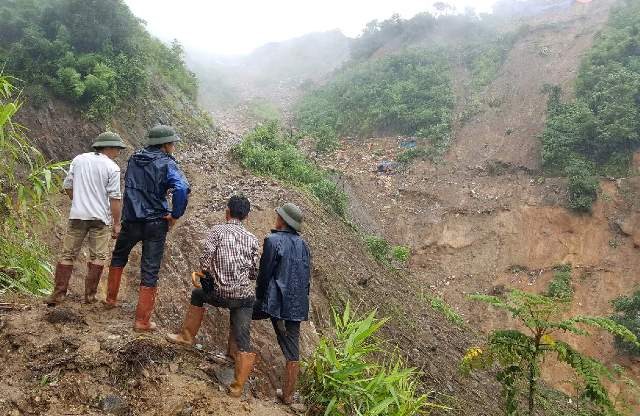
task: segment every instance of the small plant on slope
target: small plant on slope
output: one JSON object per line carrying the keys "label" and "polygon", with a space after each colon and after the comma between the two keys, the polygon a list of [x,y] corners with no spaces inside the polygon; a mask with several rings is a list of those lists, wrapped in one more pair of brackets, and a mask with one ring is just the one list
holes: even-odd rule
{"label": "small plant on slope", "polygon": [[382,365],[371,360],[372,354],[383,354],[382,344],[373,337],[385,325],[386,319],[377,319],[374,312],[361,319],[353,317],[348,303],[343,313],[339,314],[334,310],[335,338],[322,338],[311,358],[305,364],[306,368],[302,377],[302,391],[309,405],[316,408],[320,408],[324,415],[353,415],[372,416],[376,415],[399,416],[412,416],[428,414],[430,408],[445,408],[430,402],[427,395],[418,393],[419,387],[419,374],[415,369],[406,368],[404,360],[396,356],[390,358]]}
{"label": "small plant on slope", "polygon": [[427,302],[432,309],[440,313],[450,322],[459,327],[464,326],[464,320],[460,314],[455,310],[444,300],[438,296],[421,293],[420,297],[423,301]]}
{"label": "small plant on slope", "polygon": [[639,345],[636,335],[623,326],[610,319],[599,317],[577,317],[566,319],[562,317],[569,309],[571,299],[528,293],[514,289],[503,298],[484,295],[472,295],[471,299],[484,302],[496,308],[505,310],[523,326],[525,330],[510,329],[494,330],[489,334],[487,345],[483,348],[471,348],[461,362],[461,370],[467,374],[477,369],[485,369],[497,365],[499,369],[496,379],[503,385],[503,394],[506,404],[506,416],[520,416],[520,398],[525,397],[527,405],[527,414],[531,416],[535,414],[541,370],[547,356],[555,356],[557,360],[570,366],[580,380],[581,389],[580,398],[586,400],[605,414],[613,415],[618,413],[608,391],[601,382],[602,378],[614,378],[614,373],[596,360],[581,353],[568,344],[555,338],[555,334],[565,332],[585,336],[591,336],[584,328],[585,325],[605,330],[634,345]]}
{"label": "small plant on slope", "polygon": [[375,235],[364,236],[365,243],[369,251],[376,261],[387,266],[401,267],[407,264],[410,259],[411,253],[410,247],[400,245],[396,246],[393,246],[383,238]]}
{"label": "small plant on slope", "polygon": [[570,301],[572,299],[574,291],[573,292],[571,273],[573,267],[569,264],[563,264],[565,265],[556,266],[554,276],[549,285],[547,293],[550,297],[562,300]]}

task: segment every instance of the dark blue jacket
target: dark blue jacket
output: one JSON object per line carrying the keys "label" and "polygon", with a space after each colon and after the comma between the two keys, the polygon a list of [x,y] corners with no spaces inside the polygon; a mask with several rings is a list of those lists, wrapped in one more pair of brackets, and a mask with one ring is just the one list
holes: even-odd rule
{"label": "dark blue jacket", "polygon": [[300,236],[293,231],[273,230],[271,234],[265,239],[256,288],[256,304],[255,309],[279,320],[300,321],[308,320],[309,306],[310,274],[310,254],[308,246]]}
{"label": "dark blue jacket", "polygon": [[[152,148],[146,148],[135,153],[129,158],[125,179],[125,187],[122,218],[122,222],[139,222],[156,220],[170,214],[177,219],[183,215],[187,206],[190,187],[188,182],[178,167],[174,158],[170,155]],[[172,209],[170,209],[167,199],[167,194],[172,189]]]}

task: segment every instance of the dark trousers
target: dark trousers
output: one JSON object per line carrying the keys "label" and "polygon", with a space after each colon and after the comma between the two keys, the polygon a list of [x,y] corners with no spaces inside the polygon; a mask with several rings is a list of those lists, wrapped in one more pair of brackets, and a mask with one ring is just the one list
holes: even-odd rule
{"label": "dark trousers", "polygon": [[191,305],[202,307],[205,303],[216,307],[227,308],[230,312],[230,328],[235,338],[239,351],[244,352],[250,352],[250,327],[252,318],[254,298],[238,299],[227,299],[216,296],[215,293],[207,293],[202,289],[193,289],[191,299]]}
{"label": "dark trousers", "polygon": [[124,222],[112,255],[111,267],[122,267],[126,266],[131,251],[137,243],[142,242],[141,271],[141,285],[147,287],[157,287],[158,275],[164,251],[168,228],[168,222],[162,218],[154,221],[144,222]]}
{"label": "dark trousers", "polygon": [[278,343],[284,356],[287,361],[299,361],[299,346],[300,322],[294,321],[279,321],[272,317],[272,323],[277,337]]}

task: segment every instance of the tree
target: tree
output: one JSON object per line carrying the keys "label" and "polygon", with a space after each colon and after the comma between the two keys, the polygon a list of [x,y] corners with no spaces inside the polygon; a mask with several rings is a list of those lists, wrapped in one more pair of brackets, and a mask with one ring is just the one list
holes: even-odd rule
{"label": "tree", "polygon": [[[541,369],[547,356],[554,356],[557,360],[570,366],[580,381],[579,399],[585,400],[608,414],[617,414],[614,403],[601,381],[603,377],[613,378],[614,374],[598,361],[579,352],[570,345],[555,338],[555,334],[565,332],[585,336],[591,336],[584,326],[589,326],[607,331],[634,345],[640,345],[635,334],[625,327],[608,318],[596,317],[585,317],[563,318],[570,306],[571,298],[566,296],[566,291],[559,292],[555,288],[548,293],[563,293],[559,298],[551,295],[532,294],[517,290],[509,291],[504,298],[484,295],[471,295],[471,299],[484,302],[498,309],[505,310],[523,326],[526,330],[510,329],[495,330],[490,333],[485,348],[471,348],[462,360],[461,369],[466,374],[478,369],[485,369],[497,365],[499,369],[496,379],[502,384],[507,416],[516,416],[520,414],[520,397],[525,396],[527,405],[527,414],[531,416],[535,415]],[[522,386],[526,392],[521,393]]]}
{"label": "tree", "polygon": [[456,6],[440,1],[435,3],[434,2],[433,7],[438,13],[438,15],[446,15],[454,13],[456,10]]}

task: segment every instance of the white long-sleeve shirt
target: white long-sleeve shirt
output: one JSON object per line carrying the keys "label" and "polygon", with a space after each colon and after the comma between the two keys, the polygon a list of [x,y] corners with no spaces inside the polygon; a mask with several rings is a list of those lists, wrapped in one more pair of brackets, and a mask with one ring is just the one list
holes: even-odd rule
{"label": "white long-sleeve shirt", "polygon": [[69,219],[92,220],[100,220],[108,225],[112,225],[112,218],[110,204],[110,199],[121,199],[120,172],[118,165],[107,156],[100,153],[91,152],[76,156],[73,160],[63,185],[65,189],[73,189],[73,196]]}

